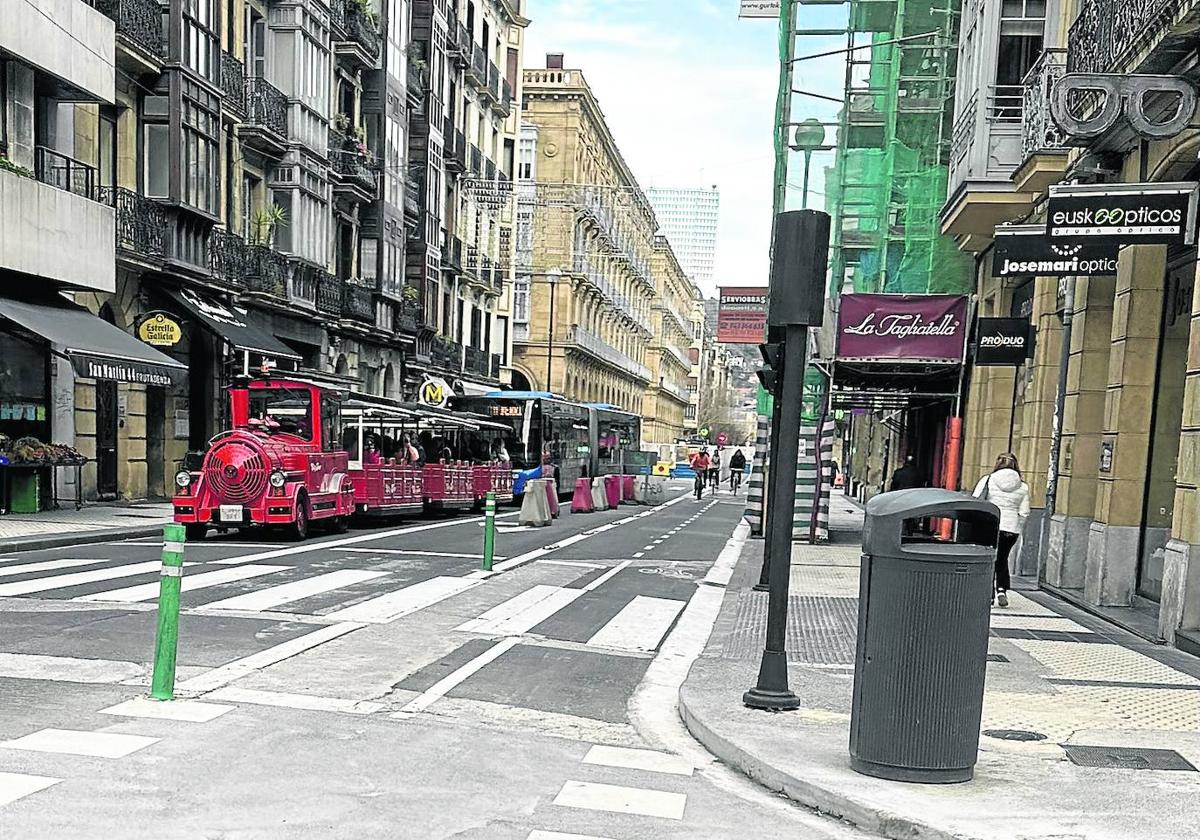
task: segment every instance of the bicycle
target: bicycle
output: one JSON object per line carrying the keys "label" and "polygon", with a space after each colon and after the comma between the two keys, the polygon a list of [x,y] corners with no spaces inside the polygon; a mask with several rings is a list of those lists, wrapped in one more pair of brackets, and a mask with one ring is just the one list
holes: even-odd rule
{"label": "bicycle", "polygon": [[730,475],[730,489],[733,494],[738,494],[740,491],[740,487],[742,482],[743,474],[743,470],[733,470]]}
{"label": "bicycle", "polygon": [[703,470],[696,470],[695,472],[694,489],[695,497],[698,501],[702,498],[705,481],[704,482],[705,475]]}

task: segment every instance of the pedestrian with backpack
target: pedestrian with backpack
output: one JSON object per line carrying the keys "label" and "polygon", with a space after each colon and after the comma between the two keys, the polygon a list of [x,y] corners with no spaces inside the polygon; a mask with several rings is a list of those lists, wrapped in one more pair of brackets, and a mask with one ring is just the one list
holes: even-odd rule
{"label": "pedestrian with backpack", "polygon": [[973,493],[975,497],[990,501],[998,507],[1000,512],[1000,526],[995,564],[995,587],[996,597],[1001,607],[1007,607],[1009,602],[1007,592],[1010,587],[1009,556],[1023,529],[1024,524],[1030,513],[1029,488],[1022,478],[1015,455],[1011,453],[1003,453],[998,457],[992,472],[981,478]]}

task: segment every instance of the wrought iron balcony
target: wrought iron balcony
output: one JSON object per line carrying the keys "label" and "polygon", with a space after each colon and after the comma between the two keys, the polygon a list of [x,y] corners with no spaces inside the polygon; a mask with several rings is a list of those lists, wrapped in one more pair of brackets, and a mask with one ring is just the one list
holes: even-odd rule
{"label": "wrought iron balcony", "polygon": [[344,281],[337,277],[325,271],[320,271],[317,278],[317,292],[316,303],[318,311],[335,318],[340,316],[342,304]]}
{"label": "wrought iron balcony", "polygon": [[496,378],[498,374],[493,365],[493,360],[499,358],[484,350],[468,346],[464,348],[465,359],[464,371],[486,378]]}
{"label": "wrought iron balcony", "polygon": [[414,219],[419,219],[421,215],[422,188],[420,179],[410,170],[406,177],[404,196],[404,210],[406,215]]}
{"label": "wrought iron balcony", "polygon": [[1081,0],[1077,17],[1068,34],[1067,71],[1073,73],[1121,73],[1136,69],[1127,65],[1130,60],[1144,52],[1147,46],[1171,31],[1171,22],[1180,7],[1192,4],[1178,0]]}
{"label": "wrought iron balcony", "polygon": [[35,173],[37,180],[61,190],[94,200],[98,200],[97,189],[97,172],[96,168],[49,148],[42,146],[35,146],[34,153]]}
{"label": "wrought iron balcony", "polygon": [[442,261],[445,266],[460,273],[462,269],[463,251],[463,245],[462,241],[459,237],[452,235],[446,235],[442,250]]}
{"label": "wrought iron balcony", "polygon": [[222,51],[220,65],[220,84],[224,97],[224,104],[226,108],[235,113],[241,115],[246,114],[246,81],[243,63],[227,52]]}
{"label": "wrought iron balcony", "polygon": [[343,294],[341,310],[341,317],[370,324],[375,323],[375,310],[372,290],[362,286],[348,282],[343,285]]}
{"label": "wrought iron balcony", "polygon": [[1066,49],[1049,49],[1044,51],[1024,77],[1024,96],[1023,151],[1025,157],[1047,151],[1061,151],[1064,145],[1064,139],[1061,131],[1053,121],[1050,114],[1050,92],[1054,82],[1066,72]]}
{"label": "wrought iron balcony", "polygon": [[373,198],[377,190],[376,174],[372,165],[372,157],[362,144],[350,139],[338,132],[330,130],[329,155],[332,171],[338,178]]}
{"label": "wrought iron balcony", "polygon": [[221,228],[216,228],[212,232],[209,244],[209,252],[210,268],[213,278],[230,286],[243,287],[246,261],[246,247],[243,239],[238,235]]}
{"label": "wrought iron balcony", "polygon": [[136,45],[152,55],[161,59],[165,54],[165,41],[163,31],[163,7],[157,0],[96,0],[95,7],[102,13],[114,21],[117,33],[124,36]]}
{"label": "wrought iron balcony", "polygon": [[459,68],[468,68],[471,62],[472,44],[471,34],[461,22],[456,28],[457,36],[450,48],[451,58]]}
{"label": "wrought iron balcony", "polygon": [[247,246],[245,250],[245,287],[248,292],[269,296],[281,300],[286,300],[288,293],[288,276],[289,270],[286,257],[266,245],[257,244]]}
{"label": "wrought iron balcony", "polygon": [[639,379],[648,381],[650,377],[649,369],[622,352],[606,343],[598,336],[586,329],[578,325],[573,325],[569,336],[574,343],[599,359]]}
{"label": "wrought iron balcony", "polygon": [[472,48],[471,63],[466,69],[467,80],[472,83],[482,92],[487,86],[487,69],[488,61],[482,47],[473,44]]}
{"label": "wrought iron balcony", "polygon": [[428,71],[426,67],[418,65],[415,60],[410,59],[407,64],[406,76],[407,96],[416,104],[423,100],[427,87]]}
{"label": "wrought iron balcony", "polygon": [[434,366],[451,371],[462,371],[463,349],[461,344],[436,335],[433,340],[431,346],[431,361]]}
{"label": "wrought iron balcony", "polygon": [[505,117],[509,116],[512,112],[513,98],[513,89],[507,78],[502,78],[501,85],[500,98],[497,107],[498,111]]}
{"label": "wrought iron balcony", "polygon": [[287,138],[287,111],[288,105],[286,96],[274,86],[262,78],[249,77],[246,84],[247,124],[261,128],[272,133],[282,140]]}
{"label": "wrought iron balcony", "polygon": [[470,170],[472,174],[477,176],[483,173],[483,158],[482,151],[472,143],[470,146]]}
{"label": "wrought iron balcony", "polygon": [[487,68],[487,86],[482,91],[492,102],[498,104],[500,100],[500,75],[498,67],[493,62],[489,61]]}
{"label": "wrought iron balcony", "polygon": [[340,29],[345,33],[347,41],[361,50],[368,64],[373,64],[380,54],[381,41],[376,22],[368,15],[363,5],[353,0],[334,0],[333,5],[342,7],[334,13],[340,17],[334,22],[340,24]]}
{"label": "wrought iron balcony", "polygon": [[134,191],[118,187],[105,187],[100,189],[100,200],[115,207],[116,215],[116,245],[118,250],[139,260],[161,261],[165,255],[164,235],[167,227],[167,219],[163,207],[159,202],[145,197]]}
{"label": "wrought iron balcony", "polygon": [[423,309],[419,303],[404,300],[399,306],[395,321],[396,329],[403,333],[416,334],[424,320]]}
{"label": "wrought iron balcony", "polygon": [[446,142],[444,154],[444,161],[447,169],[455,173],[460,173],[466,171],[468,154],[466,138],[464,132],[458,129],[453,129],[446,132]]}

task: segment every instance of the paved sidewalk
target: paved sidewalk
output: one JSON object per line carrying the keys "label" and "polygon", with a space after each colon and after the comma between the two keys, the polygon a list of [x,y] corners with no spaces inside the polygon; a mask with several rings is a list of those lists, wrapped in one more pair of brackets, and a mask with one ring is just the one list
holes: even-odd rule
{"label": "paved sidewalk", "polygon": [[18,551],[57,547],[160,534],[163,525],[171,521],[174,507],[169,503],[144,502],[133,504],[90,504],[78,511],[72,506],[61,509],[33,514],[0,514],[0,552],[8,553]]}
{"label": "paved sidewalk", "polygon": [[[1119,753],[1111,748],[1149,748],[1175,752],[1165,756],[1200,768],[1200,662],[1177,651],[1152,645],[1037,591],[1014,592],[1008,609],[994,608],[989,652],[1003,658],[989,662],[982,731],[1016,730],[1045,736],[1033,742],[983,736],[974,782],[948,786],[893,783],[860,775],[849,769],[848,742],[857,613],[860,510],[840,496],[833,499],[834,544],[816,547],[798,546],[793,552],[788,640],[789,679],[803,706],[797,713],[768,714],[743,707],[741,694],[755,683],[765,630],[766,594],[751,591],[761,564],[762,542],[749,543],[729,585],[715,630],[680,692],[680,712],[692,733],[715,755],[766,785],[804,804],[838,816],[885,837],[990,840],[1111,840],[1196,837],[1200,820],[1200,774],[1193,770],[1142,769],[1148,756]],[[1119,769],[1076,766],[1063,746],[1097,746],[1101,756],[1121,756]]]}

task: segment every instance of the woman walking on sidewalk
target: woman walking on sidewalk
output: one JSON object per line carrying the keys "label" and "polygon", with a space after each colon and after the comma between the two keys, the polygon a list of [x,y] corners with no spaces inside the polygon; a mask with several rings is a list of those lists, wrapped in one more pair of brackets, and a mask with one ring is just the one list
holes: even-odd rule
{"label": "woman walking on sidewalk", "polygon": [[1000,607],[1008,607],[1007,591],[1010,587],[1009,554],[1021,533],[1025,522],[1030,513],[1029,487],[1022,479],[1015,454],[1005,453],[999,456],[992,472],[981,479],[973,493],[975,497],[991,501],[1000,511],[1000,526],[995,564],[995,587]]}

